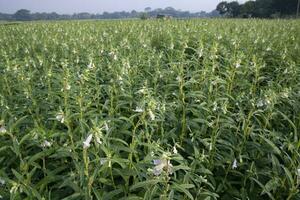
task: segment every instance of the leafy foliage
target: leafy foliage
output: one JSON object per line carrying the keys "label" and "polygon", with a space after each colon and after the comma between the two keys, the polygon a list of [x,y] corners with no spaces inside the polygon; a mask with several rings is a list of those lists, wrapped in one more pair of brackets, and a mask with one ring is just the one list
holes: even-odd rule
{"label": "leafy foliage", "polygon": [[299,141],[300,121],[300,75],[300,37],[300,25],[297,20],[286,21],[242,20],[194,20],[180,21],[132,20],[124,21],[25,23],[10,26],[0,25],[0,195],[5,199],[205,199],[299,199],[300,169]]}

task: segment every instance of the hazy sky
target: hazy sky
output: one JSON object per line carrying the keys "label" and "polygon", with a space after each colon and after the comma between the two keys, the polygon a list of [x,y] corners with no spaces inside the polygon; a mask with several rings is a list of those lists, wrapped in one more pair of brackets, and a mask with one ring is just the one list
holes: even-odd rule
{"label": "hazy sky", "polygon": [[[0,12],[7,13],[15,13],[19,9],[24,8],[32,11],[33,12],[57,12],[61,14],[64,13],[69,14],[77,12],[101,13],[104,11],[130,11],[134,9],[138,11],[144,10],[145,7],[158,8],[164,8],[168,6],[171,6],[177,9],[193,11],[202,11],[200,10],[209,11],[215,9],[216,5],[223,0],[0,0]],[[238,1],[241,2],[245,2],[242,0]]]}

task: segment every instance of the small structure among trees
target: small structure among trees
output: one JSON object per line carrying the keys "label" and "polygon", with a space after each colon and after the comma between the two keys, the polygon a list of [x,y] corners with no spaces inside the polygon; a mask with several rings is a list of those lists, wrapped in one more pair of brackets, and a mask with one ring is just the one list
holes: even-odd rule
{"label": "small structure among trees", "polygon": [[157,14],[156,18],[158,19],[169,20],[167,19],[172,19],[172,16],[163,14]]}

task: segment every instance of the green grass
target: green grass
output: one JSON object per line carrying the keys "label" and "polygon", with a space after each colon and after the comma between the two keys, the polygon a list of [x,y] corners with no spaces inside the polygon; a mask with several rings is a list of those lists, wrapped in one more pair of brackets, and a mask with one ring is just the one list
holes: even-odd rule
{"label": "green grass", "polygon": [[115,21],[76,21],[29,23],[7,26],[0,24],[0,194],[3,199],[29,200],[34,199],[64,200],[77,199],[196,199],[200,200],[265,199],[299,199],[300,169],[299,139],[300,123],[300,20],[221,20]]}

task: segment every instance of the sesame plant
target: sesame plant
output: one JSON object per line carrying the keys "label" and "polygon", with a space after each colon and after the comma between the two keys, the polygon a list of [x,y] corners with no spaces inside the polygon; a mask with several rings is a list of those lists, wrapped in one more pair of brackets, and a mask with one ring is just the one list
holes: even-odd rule
{"label": "sesame plant", "polygon": [[36,22],[11,25],[0,24],[0,199],[32,200],[79,200],[126,199],[231,200],[300,199],[300,36],[300,20],[231,20],[217,19],[213,20],[82,21]]}

